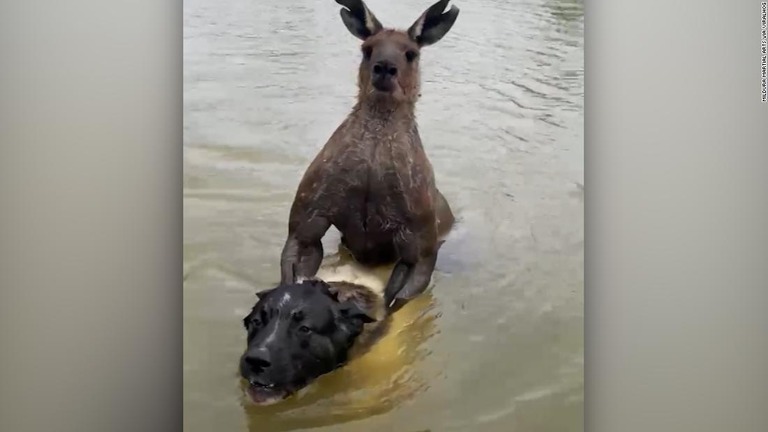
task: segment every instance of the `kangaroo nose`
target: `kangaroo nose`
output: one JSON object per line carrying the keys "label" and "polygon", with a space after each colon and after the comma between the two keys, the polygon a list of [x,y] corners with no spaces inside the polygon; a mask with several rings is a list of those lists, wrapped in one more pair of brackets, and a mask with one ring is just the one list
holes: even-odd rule
{"label": "kangaroo nose", "polygon": [[387,61],[380,61],[375,63],[373,67],[373,72],[375,75],[384,76],[388,75],[394,77],[397,73],[397,67],[393,64]]}
{"label": "kangaroo nose", "polygon": [[257,373],[263,371],[271,366],[270,355],[269,351],[264,348],[256,348],[248,351],[244,357],[243,361],[253,372]]}

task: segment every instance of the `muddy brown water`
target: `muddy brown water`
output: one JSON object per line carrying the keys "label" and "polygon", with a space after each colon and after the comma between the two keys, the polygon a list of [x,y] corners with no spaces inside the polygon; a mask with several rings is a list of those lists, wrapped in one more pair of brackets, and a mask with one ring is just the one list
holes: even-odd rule
{"label": "muddy brown water", "polygon": [[[275,2],[244,0],[185,0],[184,7],[184,417],[185,431],[474,431],[583,431],[583,3],[570,0],[456,0],[462,13],[448,36],[422,53],[423,96],[416,109],[422,138],[439,182],[459,221],[441,251],[431,290],[395,316],[394,330],[374,351],[316,382],[298,397],[272,407],[253,408],[243,396],[236,368],[246,337],[240,321],[254,302],[255,290],[276,284],[289,207],[302,172],[354,103],[358,43],[341,24],[337,4],[330,0]],[[366,2],[385,25],[408,26],[431,1],[373,0]],[[339,235],[331,231],[325,241],[327,256],[335,252]]]}

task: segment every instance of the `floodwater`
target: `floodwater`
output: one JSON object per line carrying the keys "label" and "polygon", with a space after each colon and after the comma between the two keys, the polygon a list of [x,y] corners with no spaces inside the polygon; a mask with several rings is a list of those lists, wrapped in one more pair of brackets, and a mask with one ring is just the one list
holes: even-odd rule
{"label": "floodwater", "polygon": [[[186,431],[435,431],[583,431],[583,2],[571,0],[454,0],[461,12],[453,29],[441,42],[423,50],[421,61],[423,87],[417,113],[423,142],[435,170],[437,182],[459,221],[441,250],[432,290],[395,315],[394,331],[371,352],[315,383],[298,397],[265,409],[251,406],[243,396],[236,365],[246,342],[241,320],[255,301],[254,291],[272,286],[279,280],[279,255],[286,235],[288,210],[303,171],[353,105],[359,45],[339,20],[339,5],[330,0],[257,1],[249,0],[184,0],[184,414]],[[367,3],[385,25],[407,27],[431,1],[371,0]],[[330,231],[325,243],[328,256],[335,252],[339,234]]]}

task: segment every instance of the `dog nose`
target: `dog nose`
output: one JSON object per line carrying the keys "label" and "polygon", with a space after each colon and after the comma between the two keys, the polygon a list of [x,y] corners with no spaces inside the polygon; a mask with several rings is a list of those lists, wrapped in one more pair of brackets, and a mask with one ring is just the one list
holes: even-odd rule
{"label": "dog nose", "polygon": [[259,348],[255,349],[252,349],[247,352],[243,360],[248,367],[254,372],[260,372],[270,367],[271,365],[271,360],[269,351],[264,348]]}
{"label": "dog nose", "polygon": [[389,61],[383,60],[375,63],[373,67],[373,74],[378,76],[382,76],[384,77],[389,76],[394,77],[397,73],[397,67]]}

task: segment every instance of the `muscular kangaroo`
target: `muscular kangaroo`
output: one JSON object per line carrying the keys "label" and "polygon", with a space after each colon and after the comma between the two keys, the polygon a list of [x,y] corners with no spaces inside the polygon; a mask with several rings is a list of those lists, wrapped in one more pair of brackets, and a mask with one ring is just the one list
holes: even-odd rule
{"label": "muscular kangaroo", "polygon": [[385,28],[361,0],[335,0],[344,7],[340,12],[342,21],[351,34],[363,41],[358,78],[359,91],[356,104],[307,169],[300,183],[290,212],[288,235],[281,257],[281,284],[295,283],[298,278],[312,278],[320,266],[323,256],[322,238],[332,224],[341,232],[343,244],[359,262],[369,265],[396,263],[385,287],[384,301],[391,313],[426,289],[433,273],[441,239],[451,228],[454,218],[448,203],[436,187],[433,170],[422,146],[415,116],[415,107],[420,91],[419,57],[421,48],[436,43],[451,29],[460,11],[455,5],[445,12],[449,0],[441,0],[430,7],[405,31]]}

